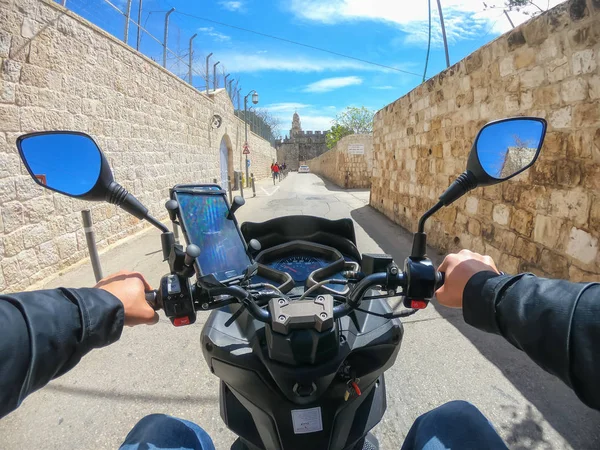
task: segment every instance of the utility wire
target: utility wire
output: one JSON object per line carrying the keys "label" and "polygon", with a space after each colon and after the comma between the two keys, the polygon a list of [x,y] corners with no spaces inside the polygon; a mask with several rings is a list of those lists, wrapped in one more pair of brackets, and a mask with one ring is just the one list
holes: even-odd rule
{"label": "utility wire", "polygon": [[429,57],[430,53],[431,39],[431,0],[428,0],[428,17],[429,21],[428,36],[428,44],[426,58],[425,65],[422,82],[425,82],[426,78],[426,74],[427,70]]}
{"label": "utility wire", "polygon": [[395,71],[421,77],[421,75],[419,74],[394,67],[370,61],[344,54],[318,47],[284,38],[241,27],[198,16],[192,14],[181,12],[176,10],[174,13],[226,27],[242,31],[285,42],[304,47],[338,56],[349,59]]}

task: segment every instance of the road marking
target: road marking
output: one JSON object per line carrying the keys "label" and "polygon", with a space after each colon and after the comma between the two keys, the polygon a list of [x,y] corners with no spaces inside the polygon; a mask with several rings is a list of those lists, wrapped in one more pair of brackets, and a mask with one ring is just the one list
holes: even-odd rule
{"label": "road marking", "polygon": [[267,190],[263,187],[261,187],[262,191],[268,196],[272,196],[280,187],[281,186],[276,186],[271,193],[267,192]]}

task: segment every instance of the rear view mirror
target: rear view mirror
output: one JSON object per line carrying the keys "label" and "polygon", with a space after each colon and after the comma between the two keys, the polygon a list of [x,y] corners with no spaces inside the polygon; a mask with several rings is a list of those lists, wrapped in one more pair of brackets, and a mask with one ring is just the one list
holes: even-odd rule
{"label": "rear view mirror", "polygon": [[82,133],[70,132],[44,132],[30,134],[19,137],[17,144],[21,158],[35,182],[44,187],[69,196],[92,200],[103,200],[105,191],[113,180],[112,172],[100,150],[92,138]]}
{"label": "rear view mirror", "polygon": [[418,230],[414,236],[411,258],[422,258],[426,253],[426,236],[424,232],[425,221],[440,209],[451,204],[471,190],[479,186],[489,186],[508,180],[532,166],[537,159],[542,146],[547,126],[545,119],[533,117],[514,117],[488,123],[479,132],[468,157],[466,171],[459,175],[440,197],[438,203],[424,213],[418,223]]}
{"label": "rear view mirror", "polygon": [[546,128],[546,122],[542,119],[536,118],[518,117],[489,123],[480,130],[468,159],[467,170],[473,173],[476,177],[478,186],[483,186],[495,184],[513,177],[530,167],[537,159],[544,139]]}
{"label": "rear view mirror", "polygon": [[84,200],[103,201],[116,205],[141,220],[145,219],[165,233],[169,231],[165,226],[148,214],[147,208],[122,186],[115,181],[111,170],[106,159],[99,148],[91,137],[84,133],[67,131],[50,131],[23,135],[16,140],[20,156],[30,174],[36,183],[44,187],[69,196],[79,198]]}

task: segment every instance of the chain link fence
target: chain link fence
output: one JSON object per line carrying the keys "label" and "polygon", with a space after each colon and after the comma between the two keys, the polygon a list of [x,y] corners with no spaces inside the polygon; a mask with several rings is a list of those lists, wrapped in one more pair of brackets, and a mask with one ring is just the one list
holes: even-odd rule
{"label": "chain link fence", "polygon": [[243,120],[248,119],[248,126],[251,131],[274,144],[274,130],[258,115],[250,111],[244,112],[239,75],[237,79],[227,71],[226,64],[206,48],[202,48],[196,43],[197,33],[190,32],[183,17],[176,14],[175,8],[170,8],[164,1],[159,2],[165,9],[155,10],[144,9],[143,0],[54,0],[73,12],[98,26],[167,69],[199,90],[207,93],[222,88],[226,89],[232,101],[236,116]]}

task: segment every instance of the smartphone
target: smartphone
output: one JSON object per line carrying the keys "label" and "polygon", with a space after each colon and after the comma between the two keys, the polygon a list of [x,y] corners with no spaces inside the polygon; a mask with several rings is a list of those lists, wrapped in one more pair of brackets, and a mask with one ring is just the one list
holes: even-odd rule
{"label": "smartphone", "polygon": [[242,276],[245,270],[252,262],[235,218],[228,219],[229,207],[226,198],[226,194],[219,186],[213,185],[188,186],[176,186],[172,191],[172,197],[179,203],[180,223],[187,243],[197,245],[201,251],[199,256],[196,260],[197,269],[201,277],[212,273],[219,282],[232,279]]}

